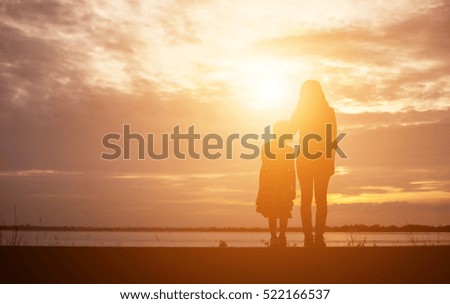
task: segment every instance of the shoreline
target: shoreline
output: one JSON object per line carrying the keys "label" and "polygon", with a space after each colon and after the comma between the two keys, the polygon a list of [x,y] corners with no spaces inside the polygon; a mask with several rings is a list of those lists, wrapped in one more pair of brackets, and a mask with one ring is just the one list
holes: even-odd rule
{"label": "shoreline", "polygon": [[[73,232],[159,232],[268,232],[268,227],[108,227],[72,226],[47,226],[25,225],[0,225],[0,231],[50,231]],[[440,226],[417,225],[413,224],[401,226],[389,226],[373,225],[369,226],[361,224],[349,225],[326,227],[325,232],[347,232],[351,233],[366,232],[403,232],[407,233],[422,232],[450,232],[450,225]],[[301,227],[288,227],[287,232],[303,232]]]}

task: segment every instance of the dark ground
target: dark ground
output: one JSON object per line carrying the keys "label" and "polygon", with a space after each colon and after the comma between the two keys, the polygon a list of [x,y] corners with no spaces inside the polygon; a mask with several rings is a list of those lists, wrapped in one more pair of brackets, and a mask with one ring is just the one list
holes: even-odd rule
{"label": "dark ground", "polygon": [[0,283],[329,283],[450,283],[450,246],[410,247],[395,247],[331,248],[315,249],[293,248],[276,249],[268,248],[123,248],[87,247],[33,247],[0,247]]}

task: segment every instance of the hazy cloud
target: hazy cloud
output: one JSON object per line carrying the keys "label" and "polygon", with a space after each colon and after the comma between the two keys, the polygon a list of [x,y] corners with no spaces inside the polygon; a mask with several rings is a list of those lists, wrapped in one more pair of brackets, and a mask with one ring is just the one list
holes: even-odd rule
{"label": "hazy cloud", "polygon": [[[203,225],[264,225],[253,211],[258,181],[259,161],[189,160],[106,162],[100,160],[102,136],[111,132],[122,133],[123,123],[131,124],[133,132],[161,134],[171,132],[178,123],[183,130],[193,124],[200,133],[215,132],[225,136],[236,132],[261,134],[265,126],[279,119],[286,119],[296,106],[300,83],[304,78],[319,75],[330,103],[337,111],[340,131],[350,132],[342,144],[349,160],[338,160],[340,170],[330,184],[330,201],[365,201],[364,205],[333,207],[335,224],[345,223],[344,217],[375,223],[396,223],[397,217],[392,215],[408,209],[407,221],[421,223],[444,223],[450,189],[449,102],[450,61],[449,52],[450,5],[448,1],[432,3],[395,1],[390,6],[359,2],[330,8],[330,2],[258,3],[258,9],[251,3],[233,4],[227,1],[163,1],[159,2],[129,1],[31,1],[1,1],[0,7],[0,208],[8,209],[16,204],[23,222],[37,223],[41,216],[46,224],[116,225],[171,226],[197,225],[198,217],[209,218]],[[285,77],[289,92],[284,103],[273,108],[257,109],[250,107],[260,97],[246,94],[259,86],[257,76],[273,77],[272,73]],[[414,206],[395,203],[394,190],[402,193]]]}
{"label": "hazy cloud", "polygon": [[262,40],[256,44],[255,49],[261,53],[279,57],[308,58],[317,63],[317,68],[324,74],[329,75],[328,82],[332,84],[331,95],[337,99],[350,99],[355,102],[372,103],[372,104],[397,101],[406,99],[410,100],[409,106],[424,109],[428,107],[448,108],[450,93],[448,89],[450,78],[450,56],[448,50],[450,46],[450,39],[445,29],[450,27],[450,3],[446,1],[440,4],[420,11],[403,20],[394,19],[386,24],[374,26],[355,26],[307,31],[296,35]]}

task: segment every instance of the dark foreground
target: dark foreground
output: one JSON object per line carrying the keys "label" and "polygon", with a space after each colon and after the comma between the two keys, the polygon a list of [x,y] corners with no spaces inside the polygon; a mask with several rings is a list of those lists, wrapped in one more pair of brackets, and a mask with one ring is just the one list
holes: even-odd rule
{"label": "dark foreground", "polygon": [[0,247],[0,283],[7,283],[450,283],[450,246],[437,246],[435,247],[383,247],[361,248],[333,248],[315,249],[293,248],[276,249],[266,248],[116,248],[94,247]]}

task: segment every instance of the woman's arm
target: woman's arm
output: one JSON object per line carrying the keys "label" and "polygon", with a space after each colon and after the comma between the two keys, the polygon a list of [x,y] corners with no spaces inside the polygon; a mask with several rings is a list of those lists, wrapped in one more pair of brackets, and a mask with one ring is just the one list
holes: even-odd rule
{"label": "woman's arm", "polygon": [[[331,141],[332,141],[336,138],[337,134],[337,124],[335,112],[333,108],[331,108],[331,114],[332,132],[332,137]],[[332,159],[335,159],[335,149],[333,149],[332,152]]]}
{"label": "woman's arm", "polygon": [[289,180],[290,184],[290,187],[291,199],[294,200],[296,196],[296,179],[295,168],[296,167],[292,166],[292,170],[290,170]]}
{"label": "woman's arm", "polygon": [[299,107],[299,103],[293,113],[289,122],[290,128],[289,132],[290,132],[294,137],[297,132],[298,131],[301,120],[300,105]]}

